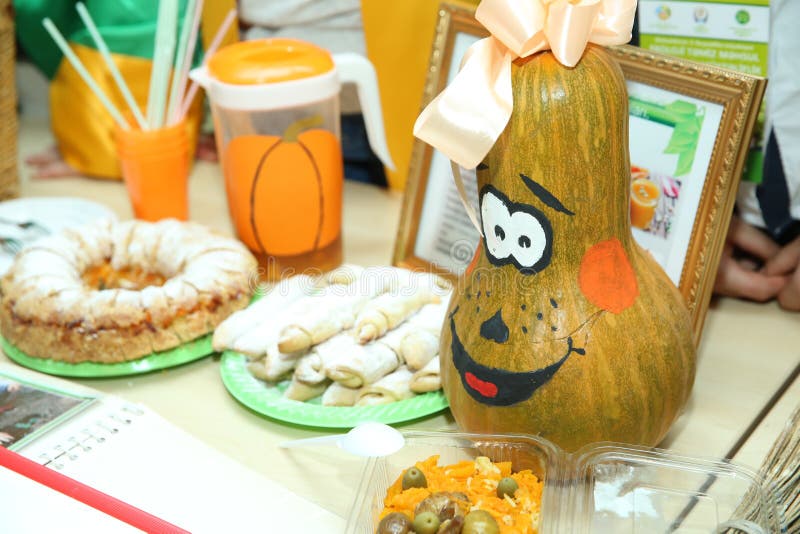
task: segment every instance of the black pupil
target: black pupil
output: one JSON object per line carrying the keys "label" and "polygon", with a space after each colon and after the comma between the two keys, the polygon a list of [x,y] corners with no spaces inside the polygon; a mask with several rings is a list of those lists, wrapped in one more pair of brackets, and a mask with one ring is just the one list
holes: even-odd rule
{"label": "black pupil", "polygon": [[525,248],[529,248],[531,245],[531,239],[524,235],[521,235],[518,240],[519,246]]}
{"label": "black pupil", "polygon": [[504,240],[505,236],[505,233],[502,228],[498,225],[497,224],[494,228],[495,235],[501,240]]}

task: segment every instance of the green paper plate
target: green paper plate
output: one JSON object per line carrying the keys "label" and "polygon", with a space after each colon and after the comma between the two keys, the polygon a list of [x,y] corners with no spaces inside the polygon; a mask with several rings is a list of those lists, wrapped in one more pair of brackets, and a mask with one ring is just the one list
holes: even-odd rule
{"label": "green paper plate", "polygon": [[247,356],[236,352],[226,351],[222,356],[220,369],[223,383],[234,398],[256,412],[274,419],[303,426],[323,428],[351,428],[361,422],[373,421],[389,424],[409,421],[439,412],[447,408],[448,404],[442,391],[426,393],[407,400],[379,406],[357,407],[337,407],[323,406],[319,397],[306,402],[285,399],[282,394],[289,384],[288,380],[272,386],[252,376],[246,369]]}
{"label": "green paper plate", "polygon": [[203,358],[213,353],[212,344],[212,334],[208,334],[172,349],[148,355],[138,359],[124,362],[107,364],[91,362],[83,362],[73,364],[61,361],[31,357],[12,345],[4,338],[0,336],[0,345],[7,356],[12,360],[25,367],[48,374],[65,377],[82,378],[105,378],[141,374],[176,366]]}

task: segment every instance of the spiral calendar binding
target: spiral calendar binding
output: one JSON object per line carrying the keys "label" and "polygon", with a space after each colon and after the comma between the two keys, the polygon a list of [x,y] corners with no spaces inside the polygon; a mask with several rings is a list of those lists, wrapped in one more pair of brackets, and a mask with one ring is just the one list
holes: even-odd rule
{"label": "spiral calendar binding", "polygon": [[93,447],[102,445],[110,438],[119,433],[124,432],[126,427],[134,423],[134,419],[144,415],[145,411],[134,405],[123,404],[118,411],[109,411],[94,420],[83,428],[76,434],[67,437],[65,443],[56,443],[48,450],[38,453],[36,460],[42,465],[58,470],[64,469],[67,461],[76,461],[83,455],[93,451]]}

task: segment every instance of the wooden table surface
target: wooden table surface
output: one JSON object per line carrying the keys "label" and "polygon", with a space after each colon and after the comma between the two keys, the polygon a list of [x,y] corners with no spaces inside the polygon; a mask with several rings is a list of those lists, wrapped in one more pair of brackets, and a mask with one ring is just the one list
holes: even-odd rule
{"label": "wooden table surface", "polygon": [[[800,315],[782,311],[774,304],[757,304],[722,298],[711,305],[698,355],[698,371],[692,396],[684,412],[660,446],[695,456],[718,458],[730,456],[738,463],[757,468],[792,411],[800,402],[800,382],[796,378],[800,360]],[[228,394],[219,377],[219,357],[211,357],[187,365],[145,375],[110,379],[76,380],[82,384],[147,405],[179,427],[258,472],[341,516],[347,515],[361,475],[363,461],[346,457],[332,447],[287,451],[275,447],[283,440],[318,435],[320,431],[279,423],[248,410]],[[389,264],[403,195],[367,185],[347,182],[345,189],[344,238],[345,261],[364,265]],[[82,178],[32,179],[22,164],[22,196],[76,196],[107,204],[124,220],[132,216],[124,186],[118,182]],[[227,233],[232,234],[219,165],[198,162],[190,179],[190,218]],[[53,142],[46,124],[23,120],[20,135],[20,158],[48,147]],[[447,412],[398,427],[421,429],[456,429],[453,418]]]}

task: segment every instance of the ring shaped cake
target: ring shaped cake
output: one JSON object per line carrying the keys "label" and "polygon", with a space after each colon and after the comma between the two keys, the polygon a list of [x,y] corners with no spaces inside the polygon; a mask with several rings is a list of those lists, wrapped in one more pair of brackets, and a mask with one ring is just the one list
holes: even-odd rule
{"label": "ring shaped cake", "polygon": [[240,242],[215,234],[199,224],[165,220],[154,223],[131,221],[116,223],[105,221],[69,230],[36,241],[20,253],[1,282],[0,331],[8,341],[30,356],[75,363],[86,361],[114,363],[136,359],[154,352],[170,349],[210,332],[231,313],[247,306],[252,294],[251,278],[257,266],[255,258]]}

